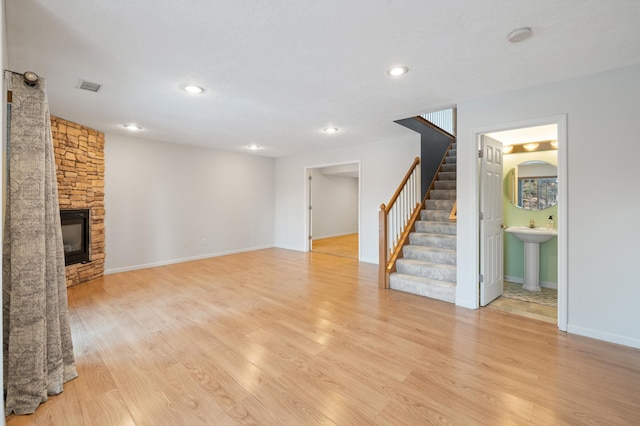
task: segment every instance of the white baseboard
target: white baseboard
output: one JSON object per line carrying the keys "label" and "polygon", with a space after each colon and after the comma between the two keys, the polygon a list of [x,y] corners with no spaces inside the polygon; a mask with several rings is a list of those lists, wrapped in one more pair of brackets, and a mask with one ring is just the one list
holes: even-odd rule
{"label": "white baseboard", "polygon": [[149,263],[116,268],[112,268],[104,270],[104,275],[112,274],[131,271],[156,267],[192,261],[241,253],[273,248],[273,246],[265,246],[261,247],[255,247],[207,254],[189,257]]}
{"label": "white baseboard", "polygon": [[313,236],[313,240],[318,240],[322,239],[339,237],[356,234],[358,233],[357,229],[355,232],[350,232],[337,234],[329,235],[317,236]]}
{"label": "white baseboard", "polygon": [[[507,281],[520,284],[523,284],[524,279],[521,277],[508,276],[504,276],[504,280]],[[552,282],[540,281],[540,286],[546,288],[548,288],[557,289],[558,284],[556,282]]]}
{"label": "white baseboard", "polygon": [[582,327],[569,324],[567,326],[567,332],[574,334],[608,342],[640,349],[640,339],[637,339],[629,337]]}

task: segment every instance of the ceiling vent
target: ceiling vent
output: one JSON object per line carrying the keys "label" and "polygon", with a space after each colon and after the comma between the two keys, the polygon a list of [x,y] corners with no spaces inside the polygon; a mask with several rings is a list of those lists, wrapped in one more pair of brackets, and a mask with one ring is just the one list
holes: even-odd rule
{"label": "ceiling vent", "polygon": [[101,84],[80,80],[78,85],[77,88],[84,90],[95,92],[97,92],[101,89],[102,85]]}

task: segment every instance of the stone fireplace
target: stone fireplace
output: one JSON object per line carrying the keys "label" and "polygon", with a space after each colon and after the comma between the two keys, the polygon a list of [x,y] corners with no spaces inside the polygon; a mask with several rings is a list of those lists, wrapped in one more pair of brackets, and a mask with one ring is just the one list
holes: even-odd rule
{"label": "stone fireplace", "polygon": [[[77,211],[87,211],[88,234],[85,243],[88,249],[82,260],[72,264],[66,261],[66,271],[67,287],[100,277],[104,274],[105,249],[104,206],[104,134],[100,132],[60,118],[52,116],[51,122],[54,150],[56,160],[59,201],[61,212],[66,210]],[[77,245],[67,240],[69,250],[78,254],[78,250],[72,250]],[[71,233],[78,232],[77,227]]]}

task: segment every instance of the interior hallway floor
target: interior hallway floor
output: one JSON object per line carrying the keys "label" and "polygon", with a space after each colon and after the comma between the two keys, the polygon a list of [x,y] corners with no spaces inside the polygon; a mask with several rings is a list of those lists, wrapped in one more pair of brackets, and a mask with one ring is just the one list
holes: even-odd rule
{"label": "interior hallway floor", "polygon": [[[510,298],[503,295],[496,299],[487,306],[487,308],[500,311],[551,323],[557,324],[557,306],[548,306],[538,303]],[[542,290],[547,298],[553,293],[557,304],[557,289],[543,288]],[[505,293],[510,286],[521,286],[521,285],[504,281]]]}
{"label": "interior hallway floor", "polygon": [[349,258],[357,260],[359,259],[358,252],[358,233],[335,237],[313,240],[312,245],[312,252],[316,253],[320,253]]}

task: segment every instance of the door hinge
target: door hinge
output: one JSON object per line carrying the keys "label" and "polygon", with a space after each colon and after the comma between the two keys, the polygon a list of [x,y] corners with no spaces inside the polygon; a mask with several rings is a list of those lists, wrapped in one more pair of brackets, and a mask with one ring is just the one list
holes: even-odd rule
{"label": "door hinge", "polygon": [[308,180],[312,181],[310,180],[312,180],[312,176],[310,176],[312,175],[308,176]]}
{"label": "door hinge", "polygon": [[482,283],[483,283],[484,279],[484,278],[483,274],[479,274],[479,282]]}
{"label": "door hinge", "polygon": [[312,206],[310,206],[312,205],[308,206],[308,210],[312,211],[310,210],[312,210]]}
{"label": "door hinge", "polygon": [[484,215],[483,212],[480,212],[479,215],[479,219],[482,220],[484,219]]}
{"label": "door hinge", "polygon": [[478,156],[479,158],[483,158],[484,155],[484,151],[482,150],[478,150]]}
{"label": "door hinge", "polygon": [[312,236],[310,234],[308,237],[309,240],[312,240]]}

